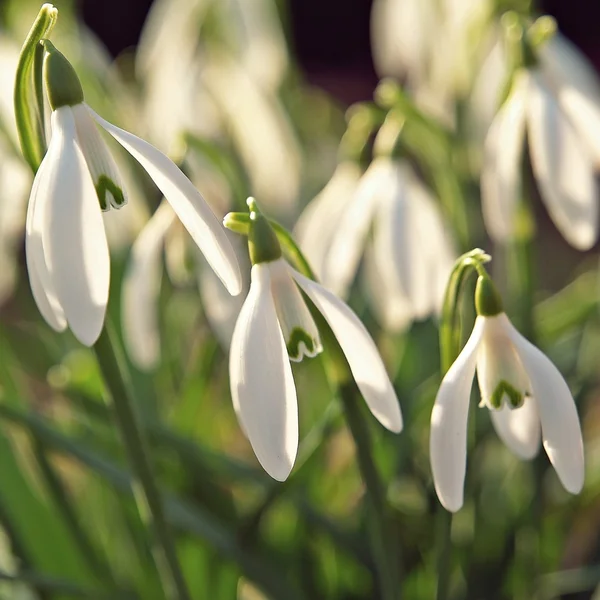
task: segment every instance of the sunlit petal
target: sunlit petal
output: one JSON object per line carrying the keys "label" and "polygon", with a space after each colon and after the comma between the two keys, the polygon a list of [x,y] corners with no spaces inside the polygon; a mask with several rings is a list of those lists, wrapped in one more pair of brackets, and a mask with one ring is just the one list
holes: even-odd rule
{"label": "sunlit petal", "polygon": [[360,166],[353,162],[347,161],[339,164],[330,180],[317,196],[309,203],[301,215],[294,229],[295,237],[298,243],[319,279],[324,277],[328,251],[339,227],[339,222],[347,207],[348,202],[355,192],[362,172]]}
{"label": "sunlit petal", "polygon": [[394,432],[400,432],[403,424],[398,400],[376,346],[363,324],[352,310],[341,300],[322,286],[298,273],[290,267],[290,272],[299,285],[324,317],[332,330],[345,356],[357,385],[374,416],[388,429]]}
{"label": "sunlit petal", "polygon": [[533,171],[542,197],[553,220],[559,230],[569,243],[579,250],[589,249],[596,241],[598,233],[598,191],[594,176],[594,165],[587,147],[575,130],[546,85],[539,73],[533,72],[530,79],[530,99],[528,105],[528,131]]}
{"label": "sunlit petal", "polygon": [[528,76],[524,71],[516,75],[511,94],[493,121],[485,141],[481,182],[482,206],[486,228],[492,237],[498,241],[505,241],[514,235],[515,215],[520,195],[521,181],[521,163],[523,152],[527,104]]}
{"label": "sunlit petal", "polygon": [[274,478],[282,482],[287,478],[294,464],[298,445],[298,414],[296,393],[286,347],[277,319],[276,311],[271,292],[269,269],[267,263],[253,265],[250,291],[241,311],[233,333],[229,360],[231,392],[234,406],[246,434],[261,465]]}
{"label": "sunlit petal", "polygon": [[579,134],[586,142],[593,156],[596,168],[600,168],[600,81],[594,67],[582,53],[567,39],[558,33],[539,49],[541,59],[540,64],[545,76],[556,92],[559,102],[563,108]]}
{"label": "sunlit petal", "polygon": [[482,338],[485,318],[478,317],[470,337],[459,356],[445,375],[437,394],[431,417],[430,457],[435,488],[441,503],[448,511],[455,512],[462,508],[463,501],[467,446],[467,425],[471,390],[476,367],[477,351]]}
{"label": "sunlit petal", "polygon": [[78,145],[82,152],[91,175],[97,193],[101,208],[107,211],[111,206],[119,208],[127,202],[127,198],[121,176],[117,166],[98,130],[97,126],[84,105],[80,104],[72,108],[76,126]]}
{"label": "sunlit petal", "polygon": [[169,204],[163,201],[133,245],[123,282],[122,293],[122,325],[125,344],[134,364],[143,369],[150,369],[156,365],[160,357],[160,340],[158,318],[158,301],[162,273],[161,256],[165,234],[174,221],[176,217]]}
{"label": "sunlit petal", "polygon": [[322,347],[317,327],[299,290],[290,273],[289,267],[283,258],[268,264],[270,272],[272,293],[280,326],[286,343],[290,360],[300,362],[304,356],[313,357],[322,351]]}
{"label": "sunlit petal", "polygon": [[102,216],[93,183],[81,152],[76,142],[75,122],[70,107],[62,107],[52,113],[52,134],[58,148],[55,168],[49,171],[45,191],[48,203],[46,215],[47,223],[43,236],[43,243],[49,272],[56,288],[56,292],[70,328],[81,343],[90,346],[96,341],[102,329],[108,297],[110,273],[110,261]]}
{"label": "sunlit petal", "polygon": [[67,325],[64,313],[57,296],[55,288],[47,268],[42,238],[46,216],[47,205],[49,200],[47,194],[50,171],[57,168],[57,153],[60,149],[58,139],[53,139],[46,154],[38,170],[34,180],[27,211],[25,242],[27,268],[33,296],[40,312],[48,324],[57,331],[63,331]]}
{"label": "sunlit petal", "polygon": [[499,436],[509,449],[522,459],[529,460],[536,456],[539,450],[541,436],[540,419],[537,408],[537,401],[533,398],[527,398],[520,408],[512,409],[505,403],[501,409],[490,411],[492,422]]}
{"label": "sunlit petal", "polygon": [[345,297],[354,278],[363,252],[373,216],[377,206],[388,196],[395,194],[396,174],[393,163],[388,159],[376,159],[369,167],[362,177],[352,198],[348,199],[345,211],[339,220],[337,232],[331,244],[327,257],[322,282],[341,297]]}
{"label": "sunlit petal", "polygon": [[88,107],[92,117],[114,137],[144,168],[164,195],[214,270],[232,295],[237,295],[241,290],[241,275],[234,251],[225,234],[224,229],[204,199],[190,181],[170,159],[154,147],[138,137],[111,124],[103,119]]}
{"label": "sunlit petal", "polygon": [[541,423],[543,444],[549,458],[565,488],[570,492],[576,494],[581,491],[584,481],[584,460],[582,436],[577,410],[571,393],[566,382],[561,374],[546,355],[528,341],[511,325],[509,332],[526,370],[532,387],[532,394],[537,403]]}

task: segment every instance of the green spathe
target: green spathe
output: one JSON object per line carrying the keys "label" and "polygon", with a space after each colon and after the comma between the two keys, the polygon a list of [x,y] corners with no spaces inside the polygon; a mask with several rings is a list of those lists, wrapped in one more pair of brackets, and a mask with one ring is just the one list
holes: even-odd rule
{"label": "green spathe", "polygon": [[478,277],[475,293],[475,304],[477,315],[487,317],[495,316],[504,312],[502,301],[500,296],[492,280],[486,275],[482,275]]}
{"label": "green spathe", "polygon": [[268,220],[260,213],[254,199],[250,197],[247,202],[250,209],[250,219],[248,235],[249,253],[252,265],[267,262],[272,262],[279,259],[282,255],[280,244],[274,231]]}
{"label": "green spathe", "polygon": [[53,44],[45,39],[43,43],[46,51],[43,66],[43,75],[49,102],[51,109],[55,110],[63,106],[74,106],[83,102],[84,96],[80,81],[73,67],[63,54],[57,50]]}

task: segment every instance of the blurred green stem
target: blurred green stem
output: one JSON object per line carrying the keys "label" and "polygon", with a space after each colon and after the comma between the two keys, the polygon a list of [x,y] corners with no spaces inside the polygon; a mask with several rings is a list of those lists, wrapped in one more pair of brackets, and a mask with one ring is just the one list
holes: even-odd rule
{"label": "blurred green stem", "polygon": [[41,58],[43,53],[40,49],[40,41],[49,35],[56,21],[58,13],[57,9],[50,4],[44,4],[41,8],[37,17],[25,41],[18,60],[15,80],[14,97],[14,109],[19,138],[23,155],[34,173],[39,167],[46,149],[45,139],[43,131],[43,99],[41,91]]}
{"label": "blurred green stem", "polygon": [[358,407],[356,389],[352,383],[347,382],[340,385],[339,393],[343,406],[348,426],[355,442],[359,467],[366,491],[368,524],[369,531],[380,588],[380,599],[385,600],[394,600],[401,597],[400,570],[398,546],[393,537],[393,529],[391,525],[389,511],[386,499],[385,489],[372,458],[371,441],[367,425]]}
{"label": "blurred green stem", "polygon": [[140,514],[150,516],[159,545],[155,554],[155,562],[163,584],[163,590],[167,598],[176,598],[180,600],[191,600],[177,557],[176,548],[171,529],[166,520],[161,496],[153,472],[146,439],[135,412],[134,399],[129,378],[122,366],[126,364],[108,318],[104,328],[94,347],[99,365],[106,387],[107,395],[111,400],[118,426],[128,455],[137,479],[135,486],[140,493],[136,493]]}
{"label": "blurred green stem", "polygon": [[[351,380],[349,369],[337,342],[331,331],[320,314],[315,314],[319,329],[326,342],[327,374],[333,388],[338,390],[348,425],[356,446],[359,467],[366,490],[368,517],[368,525],[379,582],[381,600],[394,600],[400,598],[401,587],[399,574],[400,570],[399,549],[393,538],[393,532],[390,526],[389,512],[386,500],[385,489],[372,458],[371,441],[367,427],[358,407],[356,389]],[[289,232],[276,222],[270,221],[286,254],[292,258],[301,272],[313,280],[317,279],[305,257]]]}

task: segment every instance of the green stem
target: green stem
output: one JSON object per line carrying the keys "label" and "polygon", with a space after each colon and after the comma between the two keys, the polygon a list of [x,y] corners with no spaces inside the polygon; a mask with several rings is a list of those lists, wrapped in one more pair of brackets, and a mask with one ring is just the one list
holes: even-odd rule
{"label": "green stem", "polygon": [[[368,503],[369,532],[379,581],[381,600],[393,600],[400,597],[399,567],[399,549],[393,540],[393,533],[389,521],[389,514],[384,487],[372,458],[370,435],[356,401],[356,387],[350,383],[352,378],[349,369],[337,342],[330,329],[320,314],[315,314],[317,325],[325,340],[327,364],[326,371],[332,387],[338,388],[347,423],[356,445],[358,463],[365,486]],[[274,221],[270,221],[283,248],[304,275],[316,281],[316,277],[308,262],[289,231]]]}
{"label": "green stem", "polygon": [[107,388],[107,395],[111,401],[124,444],[137,479],[136,483],[138,506],[141,514],[150,517],[158,542],[158,547],[155,556],[156,565],[163,584],[163,589],[167,598],[177,598],[181,600],[191,600],[178,560],[172,532],[165,517],[163,503],[153,472],[146,439],[135,412],[131,383],[127,374],[123,367],[125,361],[111,326],[108,320],[94,348],[100,369]]}
{"label": "green stem", "polygon": [[[448,371],[460,353],[462,338],[462,326],[460,320],[460,300],[462,287],[468,275],[475,271],[482,275],[485,271],[483,264],[491,258],[480,249],[475,249],[465,254],[458,259],[452,272],[446,289],[439,328],[441,370],[442,376]],[[452,519],[452,514],[445,510],[442,505],[438,504],[435,533],[436,537],[437,561],[437,570],[438,574],[436,600],[447,600],[450,581],[452,555],[451,535]]]}
{"label": "green stem", "polygon": [[394,539],[384,486],[372,458],[371,441],[367,425],[359,409],[355,387],[351,384],[345,383],[340,386],[339,391],[348,426],[355,442],[359,467],[366,491],[368,524],[369,533],[379,582],[379,599],[384,600],[394,600],[401,597],[401,590],[399,575],[398,545]]}
{"label": "green stem", "polygon": [[[34,84],[33,66],[35,57],[39,50],[40,41],[49,35],[56,21],[58,13],[57,9],[50,4],[44,4],[41,9],[26,39],[20,54],[16,72],[14,96],[14,103],[15,117],[23,156],[35,174],[44,156],[46,145],[42,126],[38,116],[43,110],[43,104],[39,107],[39,84]],[[32,107],[38,105],[37,111],[33,111]],[[41,62],[38,54],[37,66]],[[34,70],[39,71],[39,66]]]}
{"label": "green stem", "polygon": [[317,280],[316,276],[306,258],[294,240],[292,234],[285,228],[275,221],[269,220],[270,225],[273,227],[279,241],[282,245],[286,253],[295,263],[301,273],[314,281]]}

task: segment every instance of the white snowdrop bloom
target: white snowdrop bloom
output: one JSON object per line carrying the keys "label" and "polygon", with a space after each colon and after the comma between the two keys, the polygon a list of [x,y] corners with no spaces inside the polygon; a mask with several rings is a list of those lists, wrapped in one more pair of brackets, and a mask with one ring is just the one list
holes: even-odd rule
{"label": "white snowdrop bloom", "polygon": [[102,126],[139,162],[163,193],[184,225],[230,292],[235,295],[241,291],[241,277],[235,255],[221,225],[198,191],[171,160],[147,142],[105,121],[83,102],[83,93],[77,76],[69,63],[49,42],[45,42],[44,75],[51,110],[52,141],[35,177],[28,206],[26,229],[26,247],[27,265],[33,294],[42,315],[55,330],[62,331],[68,326],[83,344],[92,345],[101,333],[108,297],[110,264],[101,208],[121,207],[126,201],[117,167],[98,131],[96,123]]}
{"label": "white snowdrop bloom", "polygon": [[313,357],[322,350],[319,332],[302,296],[303,292],[328,323],[345,355],[354,378],[372,413],[389,430],[399,432],[402,427],[402,419],[397,398],[375,344],[362,323],[347,305],[324,287],[295,271],[282,257],[278,241],[267,220],[256,212],[256,205],[251,201],[249,244],[252,263],[250,291],[240,312],[232,338],[229,365],[232,400],[241,425],[261,465],[273,478],[282,481],[287,478],[294,464],[298,445],[298,407],[290,360],[299,361],[305,356]]}
{"label": "white snowdrop bloom", "polygon": [[383,325],[394,331],[402,330],[412,319],[423,319],[438,311],[443,297],[444,287],[455,257],[451,242],[442,217],[428,191],[419,181],[407,163],[387,157],[379,157],[374,160],[359,181],[360,168],[355,165],[342,163],[327,186],[306,209],[300,223],[299,242],[323,283],[341,297],[346,297],[356,275],[362,255],[366,257],[367,284],[370,288],[382,286],[386,293],[378,292],[378,299],[373,305]]}
{"label": "white snowdrop bloom", "polygon": [[539,65],[516,72],[510,94],[493,121],[485,141],[484,160],[482,172],[482,200],[486,227],[495,240],[502,242],[513,236],[515,215],[520,194],[523,153],[526,137],[528,142],[533,172],[540,194],[558,230],[571,245],[580,250],[587,250],[596,242],[598,235],[598,186],[593,172],[600,164],[600,85],[588,62],[565,39],[558,35],[539,48]]}
{"label": "white snowdrop bloom", "polygon": [[[442,505],[451,512],[459,510],[463,503],[463,491],[466,467],[467,437],[467,423],[472,383],[476,372],[482,399],[480,404],[490,409],[492,421],[498,434],[509,449],[522,459],[531,459],[537,454],[541,437],[545,450],[565,489],[575,495],[582,490],[584,479],[584,460],[582,436],[575,403],[564,378],[548,358],[517,331],[502,310],[498,300],[492,310],[477,307],[478,314],[472,334],[458,357],[445,376],[437,394],[431,418],[430,455],[435,488]],[[487,285],[493,285],[488,278],[479,277],[477,295]]]}

